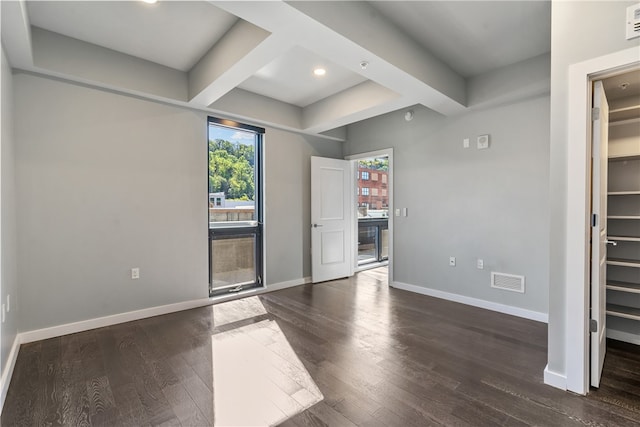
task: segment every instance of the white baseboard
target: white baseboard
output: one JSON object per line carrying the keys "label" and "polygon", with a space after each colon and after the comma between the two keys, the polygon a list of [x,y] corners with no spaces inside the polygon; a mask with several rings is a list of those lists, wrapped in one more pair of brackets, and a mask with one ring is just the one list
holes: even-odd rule
{"label": "white baseboard", "polygon": [[21,343],[27,343],[51,338],[117,324],[180,311],[210,305],[214,302],[209,298],[204,298],[200,299],[187,301],[143,309],[101,317],[44,328],[20,333]]}
{"label": "white baseboard", "polygon": [[211,305],[246,296],[256,295],[306,284],[312,282],[310,277],[303,278],[277,283],[268,286],[227,297],[217,298],[204,298],[138,310],[50,327],[41,329],[18,333],[15,338],[0,380],[0,411],[2,410],[21,344],[42,340],[117,324],[180,311]]}
{"label": "white baseboard", "polygon": [[133,311],[91,319],[35,330],[19,333],[20,343],[27,343],[60,336],[113,325],[117,324],[146,318],[215,304],[247,296],[259,294],[301,285],[309,282],[310,278],[306,277],[304,278],[278,283],[262,288],[247,291],[227,297],[209,298],[204,298],[137,310]]}
{"label": "white baseboard", "polygon": [[275,283],[277,284],[268,285],[266,292],[274,291],[284,289],[301,285],[311,283],[311,278],[312,277],[308,276],[303,278],[283,282]]}
{"label": "white baseboard", "polygon": [[615,330],[607,328],[606,334],[607,338],[609,338],[637,345],[640,345],[640,335],[630,333],[622,331]]}
{"label": "white baseboard", "polygon": [[511,315],[544,323],[548,323],[548,314],[525,309],[475,298],[447,292],[410,284],[394,281],[391,286],[400,289],[447,300],[469,305]]}
{"label": "white baseboard", "polygon": [[219,296],[212,298],[212,303],[215,304],[234,300],[247,297],[266,293],[276,291],[301,285],[311,282],[311,277],[304,277],[304,278],[281,282],[269,285],[265,287],[250,289],[230,295]]}
{"label": "white baseboard", "polygon": [[547,365],[544,370],[544,383],[562,390],[567,390],[567,380],[566,376],[549,370]]}
{"label": "white baseboard", "polygon": [[21,342],[20,341],[20,336],[16,335],[9,354],[7,360],[6,364],[3,368],[2,375],[0,379],[0,412],[2,411],[14,369],[18,354]]}

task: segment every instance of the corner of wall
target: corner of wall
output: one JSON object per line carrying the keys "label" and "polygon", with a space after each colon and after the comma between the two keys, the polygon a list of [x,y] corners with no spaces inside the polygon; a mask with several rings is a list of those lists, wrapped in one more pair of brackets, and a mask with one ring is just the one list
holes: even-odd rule
{"label": "corner of wall", "polygon": [[13,341],[13,343],[5,365],[2,368],[2,374],[0,377],[0,414],[3,408],[12,376],[19,351],[20,343],[20,335],[16,335]]}

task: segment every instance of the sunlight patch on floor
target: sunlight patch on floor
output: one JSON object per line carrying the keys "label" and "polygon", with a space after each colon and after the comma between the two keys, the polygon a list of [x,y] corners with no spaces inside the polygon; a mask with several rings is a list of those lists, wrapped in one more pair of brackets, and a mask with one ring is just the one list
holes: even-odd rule
{"label": "sunlight patch on floor", "polygon": [[[220,318],[218,325],[238,322],[240,326],[212,335],[213,378],[214,382],[214,414],[215,426],[273,426],[299,413],[322,400],[323,396],[275,321],[269,319],[265,319],[252,323],[250,318],[266,313],[257,296],[223,304],[215,307],[227,306],[223,309],[235,320],[230,322],[230,318]],[[240,315],[243,310],[247,316],[243,320]],[[234,308],[233,303],[240,303]]]}

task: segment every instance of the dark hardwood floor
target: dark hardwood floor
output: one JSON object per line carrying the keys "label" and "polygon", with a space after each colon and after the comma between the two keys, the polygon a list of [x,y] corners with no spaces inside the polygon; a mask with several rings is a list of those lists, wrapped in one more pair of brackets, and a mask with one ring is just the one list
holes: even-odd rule
{"label": "dark hardwood floor", "polygon": [[542,375],[546,360],[547,325],[386,287],[383,268],[360,273],[354,278],[313,285],[307,285],[213,306],[185,311],[22,345],[1,417],[2,426],[146,426],[150,425],[183,426],[233,425],[334,426],[640,426],[640,352],[636,346],[610,341],[601,388],[583,398],[542,384]]}

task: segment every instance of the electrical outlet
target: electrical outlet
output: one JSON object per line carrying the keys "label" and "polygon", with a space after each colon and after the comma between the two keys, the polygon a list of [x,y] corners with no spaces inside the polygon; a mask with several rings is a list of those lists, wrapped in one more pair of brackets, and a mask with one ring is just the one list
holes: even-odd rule
{"label": "electrical outlet", "polygon": [[132,268],[131,271],[131,279],[139,279],[140,277],[140,269],[138,268]]}
{"label": "electrical outlet", "polygon": [[483,259],[477,259],[477,269],[482,269],[484,268],[484,264]]}
{"label": "electrical outlet", "polygon": [[470,142],[469,138],[465,138],[464,140],[463,138],[463,148],[469,148],[470,146]]}
{"label": "electrical outlet", "polygon": [[456,258],[452,256],[450,257],[449,258],[449,265],[453,267],[454,266],[456,266]]}

